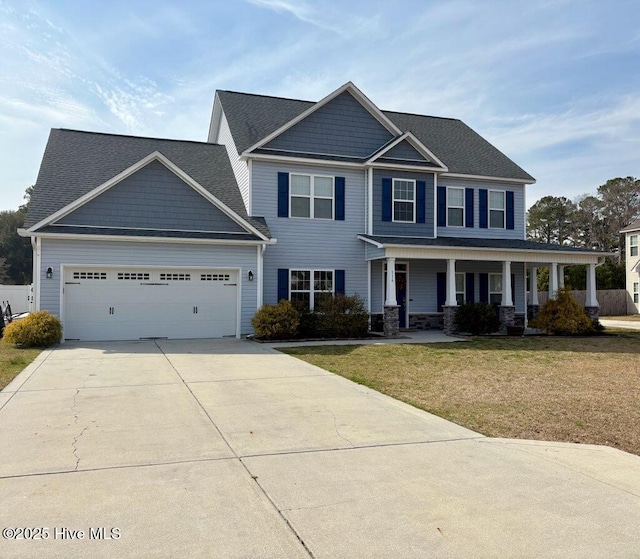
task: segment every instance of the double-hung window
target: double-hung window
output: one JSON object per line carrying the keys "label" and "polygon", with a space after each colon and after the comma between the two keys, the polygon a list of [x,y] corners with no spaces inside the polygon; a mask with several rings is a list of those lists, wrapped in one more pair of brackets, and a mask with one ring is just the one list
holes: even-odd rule
{"label": "double-hung window", "polygon": [[631,257],[637,257],[639,253],[638,235],[630,235],[629,238],[629,253]]}
{"label": "double-hung window", "polygon": [[465,192],[463,188],[457,188],[447,187],[447,226],[454,227],[464,227],[464,210]]}
{"label": "double-hung window", "polygon": [[492,304],[501,304],[502,300],[502,280],[503,282],[502,274],[489,274],[489,302]]}
{"label": "double-hung window", "polygon": [[334,219],[334,177],[295,174],[291,174],[290,217],[296,217],[318,219]]}
{"label": "double-hung window", "polygon": [[488,195],[489,211],[489,228],[498,228],[505,229],[505,210],[506,206],[505,201],[505,191],[489,191]]}
{"label": "double-hung window", "polygon": [[455,276],[456,299],[457,305],[463,305],[466,299],[465,294],[465,273],[456,273]]}
{"label": "double-hung window", "polygon": [[640,301],[640,282],[634,282],[633,285],[633,300],[634,304],[638,304]]}
{"label": "double-hung window", "polygon": [[290,298],[292,302],[299,302],[312,310],[322,297],[331,296],[334,292],[334,270],[291,270],[290,275]]}
{"label": "double-hung window", "polygon": [[415,223],[416,219],[416,182],[413,180],[397,179],[393,179],[393,222],[404,222]]}

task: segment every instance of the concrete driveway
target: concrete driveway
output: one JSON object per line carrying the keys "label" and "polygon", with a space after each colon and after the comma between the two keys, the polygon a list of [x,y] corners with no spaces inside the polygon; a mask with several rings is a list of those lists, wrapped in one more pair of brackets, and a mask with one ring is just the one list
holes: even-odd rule
{"label": "concrete driveway", "polygon": [[494,557],[640,557],[640,458],[605,447],[490,439],[257,344],[238,340],[150,341],[75,345],[67,344],[42,355],[0,394],[0,528],[9,528],[0,541],[0,557],[162,557],[315,558]]}

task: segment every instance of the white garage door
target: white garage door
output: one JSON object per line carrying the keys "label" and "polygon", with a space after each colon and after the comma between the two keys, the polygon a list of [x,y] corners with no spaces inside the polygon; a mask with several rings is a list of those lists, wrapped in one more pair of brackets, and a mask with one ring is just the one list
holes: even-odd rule
{"label": "white garage door", "polygon": [[170,269],[95,268],[65,267],[64,276],[64,338],[70,340],[126,340],[146,338],[207,338],[237,335],[238,272],[234,270]]}

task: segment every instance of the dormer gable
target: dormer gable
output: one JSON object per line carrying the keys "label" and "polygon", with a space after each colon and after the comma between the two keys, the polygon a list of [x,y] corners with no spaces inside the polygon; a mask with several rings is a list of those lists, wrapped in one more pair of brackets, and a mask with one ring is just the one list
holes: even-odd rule
{"label": "dormer gable", "polygon": [[363,162],[375,152],[401,134],[400,130],[365,96],[350,81],[268,136],[245,152],[290,154],[294,156],[337,156]]}
{"label": "dormer gable", "polygon": [[446,172],[448,169],[440,159],[410,132],[407,132],[394,139],[371,156],[367,162],[368,165],[385,166],[397,165],[404,166],[410,166],[429,167],[436,171]]}

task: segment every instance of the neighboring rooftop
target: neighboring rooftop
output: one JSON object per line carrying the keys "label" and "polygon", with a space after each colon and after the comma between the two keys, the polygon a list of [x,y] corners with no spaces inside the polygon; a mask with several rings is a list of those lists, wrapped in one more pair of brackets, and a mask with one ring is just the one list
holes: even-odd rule
{"label": "neighboring rooftop", "polygon": [[152,153],[158,151],[218,199],[264,234],[270,234],[263,219],[248,217],[224,146],[202,142],[162,139],[90,132],[64,129],[52,129],[49,138],[29,206],[25,227],[29,228],[106,182]]}
{"label": "neighboring rooftop", "polygon": [[[403,132],[410,131],[448,167],[450,173],[517,179],[534,182],[534,178],[460,120],[456,119],[428,116],[390,111],[381,111]],[[243,152],[314,105],[314,102],[219,90],[217,92],[239,153]]]}
{"label": "neighboring rooftop", "polygon": [[626,227],[621,230],[621,232],[623,232],[640,231],[640,219],[638,219],[630,224]]}

